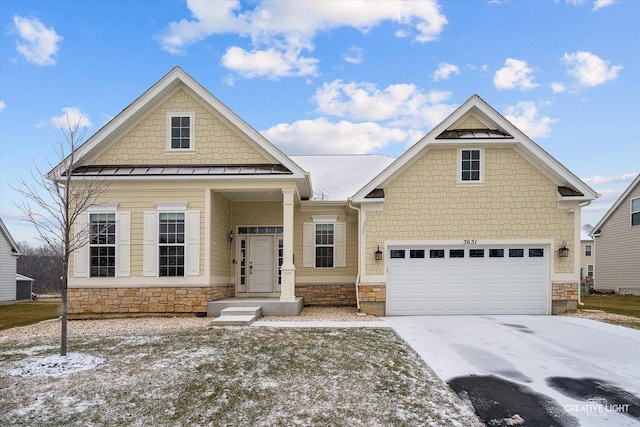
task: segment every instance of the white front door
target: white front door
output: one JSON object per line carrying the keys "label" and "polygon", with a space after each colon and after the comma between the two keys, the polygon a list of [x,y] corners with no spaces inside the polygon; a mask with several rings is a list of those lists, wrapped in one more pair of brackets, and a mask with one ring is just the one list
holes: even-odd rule
{"label": "white front door", "polygon": [[249,292],[253,292],[260,293],[260,292],[269,293],[274,292],[274,236],[249,236]]}

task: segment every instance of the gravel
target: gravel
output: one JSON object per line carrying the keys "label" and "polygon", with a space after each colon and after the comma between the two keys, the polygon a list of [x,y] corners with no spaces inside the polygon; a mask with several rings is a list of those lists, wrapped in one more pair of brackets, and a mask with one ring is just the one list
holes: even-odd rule
{"label": "gravel", "polygon": [[622,322],[632,324],[636,324],[640,325],[640,318],[604,312],[605,311],[593,310],[576,310],[578,311],[562,314],[570,317],[575,317],[586,318],[599,321],[608,322]]}
{"label": "gravel", "polygon": [[[72,320],[68,322],[68,338],[84,336],[113,336],[142,335],[159,331],[170,332],[188,330],[207,329],[210,325],[212,318],[184,317],[145,317],[141,318],[129,318],[86,320]],[[318,321],[355,321],[362,322],[381,321],[375,316],[368,315],[364,316],[358,315],[355,307],[305,307],[299,316],[287,317],[265,317],[257,321],[305,322]],[[27,326],[18,327],[0,331],[0,342],[11,340],[19,340],[31,338],[47,338],[60,336],[60,319],[54,319]]]}

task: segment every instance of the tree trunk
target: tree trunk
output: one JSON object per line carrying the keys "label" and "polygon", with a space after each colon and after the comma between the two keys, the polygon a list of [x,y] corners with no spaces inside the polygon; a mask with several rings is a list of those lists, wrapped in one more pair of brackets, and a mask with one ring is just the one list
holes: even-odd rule
{"label": "tree trunk", "polygon": [[67,356],[67,293],[68,271],[68,264],[65,259],[63,271],[65,273],[62,277],[62,304],[61,327],[61,339],[60,356]]}

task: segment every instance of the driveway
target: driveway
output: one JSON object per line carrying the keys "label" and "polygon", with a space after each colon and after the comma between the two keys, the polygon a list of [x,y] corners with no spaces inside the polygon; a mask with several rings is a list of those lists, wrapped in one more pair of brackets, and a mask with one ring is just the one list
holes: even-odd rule
{"label": "driveway", "polygon": [[388,317],[384,319],[406,340],[434,371],[462,397],[471,401],[480,417],[487,425],[626,426],[640,426],[640,331],[586,319],[558,316],[430,316]]}

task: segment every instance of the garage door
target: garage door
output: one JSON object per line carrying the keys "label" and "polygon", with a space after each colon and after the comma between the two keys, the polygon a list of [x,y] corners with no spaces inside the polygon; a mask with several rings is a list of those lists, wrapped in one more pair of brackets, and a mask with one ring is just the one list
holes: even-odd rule
{"label": "garage door", "polygon": [[525,245],[495,246],[391,246],[387,252],[387,315],[497,314],[545,314],[548,296],[548,250],[546,246]]}

